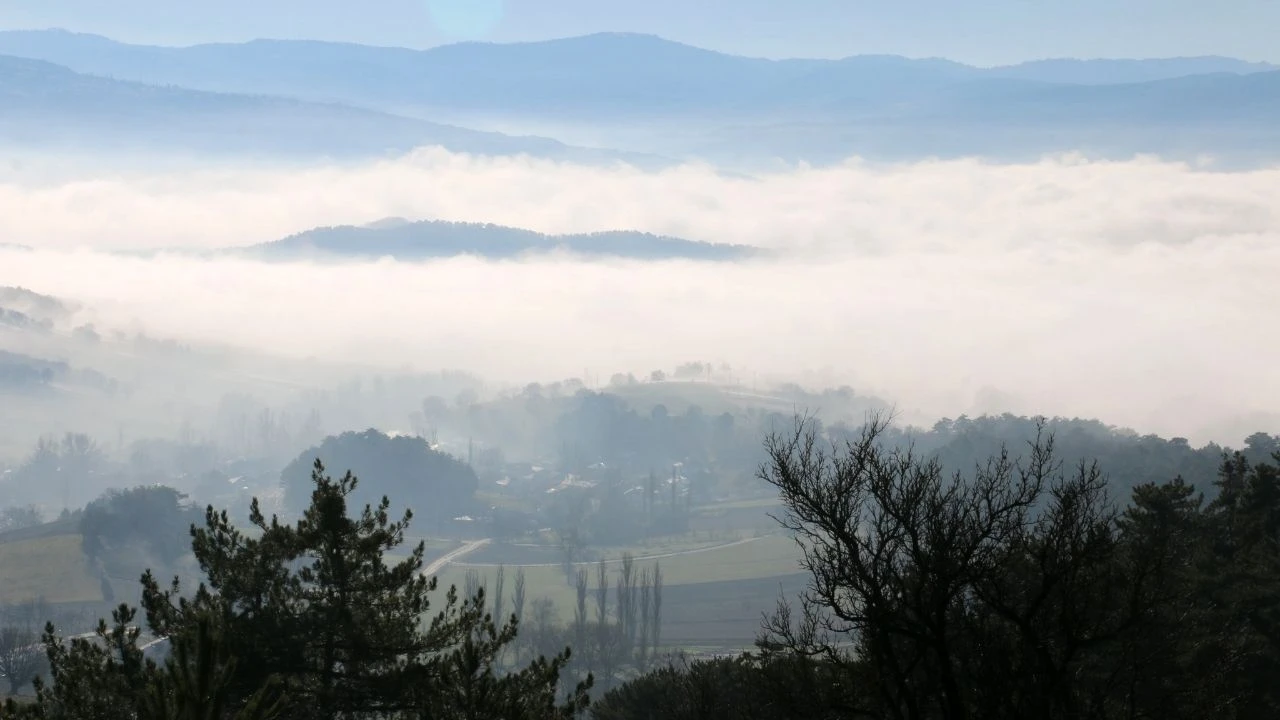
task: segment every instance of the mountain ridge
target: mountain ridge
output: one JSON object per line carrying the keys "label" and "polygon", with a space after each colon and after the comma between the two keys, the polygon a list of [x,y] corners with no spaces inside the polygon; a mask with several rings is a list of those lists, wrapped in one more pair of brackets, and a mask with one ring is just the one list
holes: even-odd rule
{"label": "mountain ridge", "polygon": [[621,230],[590,233],[548,234],[499,224],[434,220],[409,221],[403,218],[385,218],[362,226],[348,225],[319,227],[276,240],[219,252],[268,260],[331,259],[345,260],[390,257],[403,261],[418,261],[471,255],[491,259],[514,259],[525,255],[561,252],[597,258],[607,257],[638,260],[673,260],[729,261],[748,258],[760,251],[752,246],[701,242],[637,231]]}
{"label": "mountain ridge", "polygon": [[1029,59],[1004,65],[975,65],[939,56],[910,56],[880,53],[861,53],[829,58],[794,56],[774,58],[730,53],[666,38],[658,34],[618,31],[608,31],[536,40],[507,42],[465,41],[420,48],[391,45],[379,45],[342,41],[262,37],[241,41],[220,41],[175,45],[162,45],[119,41],[105,35],[73,31],[65,28],[41,28],[0,30],[0,48],[13,39],[69,38],[105,46],[176,51],[261,45],[299,45],[340,47],[412,54],[422,54],[456,47],[529,47],[558,45],[601,39],[639,40],[729,58],[771,63],[809,62],[814,63],[832,63],[861,58],[895,58],[918,62],[940,61],[982,71],[1003,71],[1031,67],[1057,65],[1148,64],[1202,63],[1209,65],[1237,67],[1239,72],[1262,72],[1280,70],[1280,64],[1263,61],[1252,61],[1225,55],[1185,55],[1142,57],[1089,57],[1059,56]]}
{"label": "mountain ridge", "polygon": [[170,47],[123,44],[102,36],[55,31],[0,31],[0,54],[43,60],[86,74],[155,85],[172,85],[201,91],[285,97],[310,102],[332,102],[394,115],[431,119],[458,113],[464,117],[491,114],[597,122],[680,116],[749,122],[783,116],[807,119],[832,99],[885,107],[969,92],[990,101],[990,88],[1034,94],[1046,86],[1070,95],[1093,91],[1105,97],[1107,87],[1227,73],[1246,77],[1280,71],[1279,66],[1214,57],[1141,60],[1043,60],[996,68],[981,68],[939,58],[916,59],[893,55],[857,55],[835,60],[807,59],[772,60],[731,55],[639,33],[604,33],[520,43],[458,43],[421,50],[302,40],[269,40]]}
{"label": "mountain ridge", "polygon": [[[990,70],[939,59],[915,59],[889,55],[862,55],[836,60],[743,58],[636,33],[606,33],[526,43],[461,43],[422,50],[307,41],[273,40],[169,48],[124,45],[96,35],[0,32],[0,53],[37,54],[83,74],[203,91],[333,104],[354,110],[326,110],[331,117],[252,118],[271,131],[244,150],[263,154],[281,147],[323,156],[340,149],[356,154],[384,156],[428,143],[481,154],[528,154],[662,165],[667,160],[708,160],[721,166],[760,167],[779,161],[826,164],[855,156],[883,160],[978,156],[998,160],[1028,160],[1048,154],[1074,151],[1117,158],[1149,153],[1179,159],[1209,156],[1248,166],[1280,158],[1280,93],[1275,66],[1214,57],[1148,60],[1047,60]],[[198,123],[178,134],[187,144],[225,128]],[[625,152],[559,148],[545,134],[586,146],[622,148]],[[377,123],[353,109],[383,114]],[[456,135],[488,129],[505,135]],[[69,122],[65,111],[53,124]]]}
{"label": "mountain ridge", "polygon": [[82,73],[45,60],[0,54],[0,125],[0,137],[34,145],[81,141],[147,144],[173,137],[186,143],[203,141],[211,149],[223,149],[226,142],[240,140],[239,150],[259,149],[367,153],[391,150],[401,152],[436,144],[452,151],[486,155],[528,154],[537,157],[586,161],[651,160],[645,156],[570,146],[552,138],[481,131],[329,101],[307,100],[260,93],[217,92]]}

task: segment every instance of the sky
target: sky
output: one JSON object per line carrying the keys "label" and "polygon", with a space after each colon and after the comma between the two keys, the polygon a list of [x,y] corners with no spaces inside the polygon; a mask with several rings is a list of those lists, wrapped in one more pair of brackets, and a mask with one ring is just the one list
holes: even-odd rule
{"label": "sky", "polygon": [[424,48],[461,39],[526,41],[610,31],[647,33],[726,52],[765,57],[839,57],[869,52],[946,58],[979,65],[1005,64],[1048,57],[1161,57],[1218,54],[1254,61],[1280,62],[1280,43],[1274,42],[1280,22],[1280,3],[1273,0],[855,0],[653,0],[638,2],[611,0],[186,0],[0,0],[0,29],[61,28],[104,35],[129,42],[169,44],[248,40],[261,37],[315,39]]}
{"label": "sky", "polygon": [[[89,322],[193,342],[213,340],[280,353],[432,369],[464,367],[490,379],[518,383],[621,372],[645,373],[696,358],[767,376],[841,384],[890,400],[921,423],[962,413],[1005,412],[1088,417],[1163,435],[1236,444],[1251,431],[1280,432],[1280,378],[1274,368],[1280,338],[1266,330],[1280,304],[1280,168],[1225,173],[1151,159],[1108,163],[1067,156],[1008,166],[966,160],[877,165],[860,162],[732,178],[695,164],[654,172],[515,158],[476,158],[426,148],[405,157],[355,165],[296,168],[186,168],[125,172],[95,169],[30,183],[23,172],[0,172],[0,209],[10,241],[35,245],[37,252],[0,251],[5,282],[84,303]],[[265,241],[320,225],[367,222],[388,216],[491,222],[556,233],[631,228],[699,240],[747,243],[771,249],[768,257],[736,263],[610,262],[547,256],[499,263],[461,257],[437,262],[271,263],[165,254],[149,258],[106,254],[108,248],[214,248]]]}

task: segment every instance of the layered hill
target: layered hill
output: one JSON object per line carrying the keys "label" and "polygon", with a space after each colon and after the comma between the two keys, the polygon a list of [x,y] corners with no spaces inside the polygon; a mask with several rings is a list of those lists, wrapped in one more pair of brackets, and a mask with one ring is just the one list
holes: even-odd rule
{"label": "layered hill", "polygon": [[[44,114],[17,113],[24,142],[54,135],[102,144],[122,134],[200,149],[371,155],[429,143],[484,154],[526,153],[555,157],[617,159],[620,154],[559,147],[553,141],[463,130],[473,126],[518,135],[553,135],[566,142],[666,157],[827,162],[855,155],[893,159],[972,155],[1014,160],[1070,150],[1124,158],[1140,152],[1187,158],[1207,155],[1261,162],[1280,157],[1280,67],[1220,57],[1169,58],[1142,60],[1044,60],[983,69],[945,60],[864,54],[836,60],[771,60],[722,54],[646,35],[614,33],[514,44],[463,43],[422,50],[321,42],[272,40],[177,47],[129,45],[96,36],[54,31],[0,33],[0,53],[63,66],[83,75],[56,74],[51,66],[0,64],[0,100],[39,104]],[[0,132],[14,138],[13,113],[0,117]],[[24,73],[28,79],[15,96],[11,86]]]}
{"label": "layered hill", "polygon": [[271,260],[326,259],[331,260],[392,257],[399,260],[425,260],[467,255],[495,259],[506,259],[533,254],[558,252],[595,257],[610,257],[643,260],[686,259],[709,261],[735,260],[750,256],[757,250],[748,246],[707,243],[631,231],[615,231],[584,234],[548,235],[528,230],[489,224],[430,221],[410,222],[393,218],[369,225],[318,228],[278,240],[253,246],[239,251],[250,256]]}
{"label": "layered hill", "polygon": [[[1006,100],[1067,109],[1090,101],[1104,114],[1119,95],[1129,98],[1121,109],[1148,100],[1161,112],[1197,109],[1195,101],[1219,83],[1274,91],[1274,80],[1261,79],[1256,87],[1239,78],[1280,71],[1280,66],[1215,57],[1132,60],[1045,60],[985,69],[944,60],[865,55],[835,60],[770,60],[721,54],[648,35],[607,33],[547,41],[505,44],[461,43],[423,50],[308,41],[260,40],[245,43],[166,47],[123,44],[102,37],[55,31],[0,32],[0,53],[59,63],[79,72],[160,85],[174,85],[216,92],[261,94],[364,105],[390,110],[405,107],[603,117],[727,114],[737,118],[773,117],[824,108],[832,112],[847,111],[858,101],[880,105],[879,114],[900,114],[911,109],[895,105],[905,99],[915,99],[922,110],[943,111],[954,104]],[[1191,76],[1212,76],[1207,81],[1135,91],[1132,87],[1109,92],[1106,87],[1160,82]],[[1170,91],[1178,93],[1183,105],[1169,103]]]}
{"label": "layered hill", "polygon": [[41,60],[0,55],[0,145],[10,144],[27,149],[47,147],[95,150],[136,147],[154,151],[174,147],[197,152],[233,152],[296,155],[366,156],[371,154],[398,153],[422,146],[441,146],[452,151],[486,155],[523,155],[588,162],[626,160],[622,154],[571,147],[550,138],[513,136],[479,131],[330,102],[319,102],[256,94],[215,92],[84,74]]}

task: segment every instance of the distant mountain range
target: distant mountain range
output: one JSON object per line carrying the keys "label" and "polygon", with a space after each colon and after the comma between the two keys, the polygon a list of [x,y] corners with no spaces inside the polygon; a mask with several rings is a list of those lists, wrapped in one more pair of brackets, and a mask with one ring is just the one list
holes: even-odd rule
{"label": "distant mountain range", "polygon": [[725,261],[749,257],[757,249],[747,246],[706,243],[630,231],[615,231],[586,234],[548,235],[528,230],[488,224],[429,221],[412,222],[395,217],[365,226],[345,226],[318,228],[282,239],[228,252],[269,260],[338,260],[389,257],[409,261],[471,255],[492,259],[509,259],[524,255],[559,251],[580,255],[644,260],[687,259],[706,261]]}
{"label": "distant mountain range", "polygon": [[[1049,85],[1128,85],[1200,75],[1245,75],[1280,71],[1280,66],[1218,57],[1201,57],[1143,60],[1044,60],[997,68],[980,68],[944,60],[870,55],[834,60],[768,60],[727,55],[646,35],[606,33],[550,41],[508,44],[461,43],[421,51],[325,42],[261,40],[238,44],[210,44],[176,48],[122,44],[99,36],[52,30],[0,32],[0,54],[45,60],[81,72],[143,82],[220,92],[278,95],[314,101],[360,104],[395,112],[407,107],[481,110],[511,113],[522,111],[669,114],[675,111],[768,114],[770,108],[789,106],[845,108],[859,100],[930,96],[943,86],[973,86],[979,98],[1004,95],[1043,97]],[[1110,97],[1079,89],[1073,97]]]}
{"label": "distant mountain range", "polygon": [[423,146],[442,146],[452,151],[488,155],[526,154],[537,157],[590,162],[628,161],[642,165],[652,161],[643,155],[572,147],[553,139],[484,132],[335,103],[323,103],[263,95],[218,93],[83,74],[45,61],[0,55],[0,145],[11,144],[24,148],[117,149],[142,148],[163,150],[176,147],[196,152],[230,152],[317,156],[364,156],[403,152]]}
{"label": "distant mountain range", "polygon": [[[984,69],[944,60],[867,55],[835,60],[769,60],[725,55],[645,35],[601,34],[543,42],[508,44],[462,43],[420,51],[322,42],[265,40],[174,48],[122,44],[102,37],[57,31],[0,32],[0,54],[41,60],[104,78],[222,93],[217,96],[184,94],[163,98],[128,83],[94,86],[83,76],[56,74],[51,66],[0,64],[0,88],[27,72],[26,93],[49,92],[67,99],[49,110],[128,114],[131,101],[142,98],[144,107],[164,106],[183,122],[169,132],[208,132],[195,118],[213,117],[209,124],[246,123],[248,134],[267,144],[322,146],[342,143],[366,152],[441,137],[460,147],[530,146],[538,154],[558,152],[545,140],[476,134],[410,117],[485,127],[584,127],[608,139],[595,143],[658,154],[828,160],[858,154],[893,156],[1038,153],[1079,149],[1115,153],[1150,152],[1280,154],[1280,66],[1216,57],[1133,60],[1048,60]],[[650,139],[632,144],[620,130],[648,132]]]}

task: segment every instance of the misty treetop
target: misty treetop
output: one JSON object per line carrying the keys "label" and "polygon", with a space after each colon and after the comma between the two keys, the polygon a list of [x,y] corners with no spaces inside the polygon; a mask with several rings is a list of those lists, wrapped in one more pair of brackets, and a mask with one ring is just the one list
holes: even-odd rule
{"label": "misty treetop", "polygon": [[126,490],[112,490],[88,504],[79,515],[78,528],[82,537],[82,547],[87,558],[92,562],[101,562],[109,558],[110,554],[132,546],[138,548],[162,567],[169,568],[189,551],[187,541],[191,524],[201,518],[199,510],[188,503],[184,494],[170,487],[155,485],[137,487]]}
{"label": "misty treetop", "polygon": [[[877,437],[882,442],[902,447],[910,445],[923,456],[935,456],[947,471],[967,471],[1007,449],[1015,458],[1024,455],[1032,442],[1044,432],[1054,436],[1056,456],[1066,462],[1096,461],[1108,471],[1109,485],[1113,493],[1126,494],[1134,488],[1147,483],[1163,483],[1177,477],[1209,493],[1213,492],[1223,456],[1233,451],[1214,442],[1195,448],[1184,438],[1163,438],[1105,424],[1101,421],[1076,418],[1043,418],[1006,414],[974,417],[943,418],[927,429],[887,426],[879,429]],[[1238,450],[1252,463],[1266,462],[1280,446],[1280,438],[1260,431],[1246,437]],[[860,435],[863,426],[844,423],[816,427],[832,440],[843,443]]]}
{"label": "misty treetop", "polygon": [[372,429],[362,432],[348,432],[326,438],[321,444],[302,453],[281,472],[281,481],[285,495],[285,506],[291,511],[299,511],[309,506],[314,486],[311,475],[317,457],[328,466],[349,468],[359,476],[369,479],[352,488],[352,502],[377,506],[382,497],[389,496],[413,511],[417,518],[434,521],[445,520],[475,511],[474,496],[478,486],[477,474],[463,461],[432,448],[426,439],[419,437],[393,436]]}

